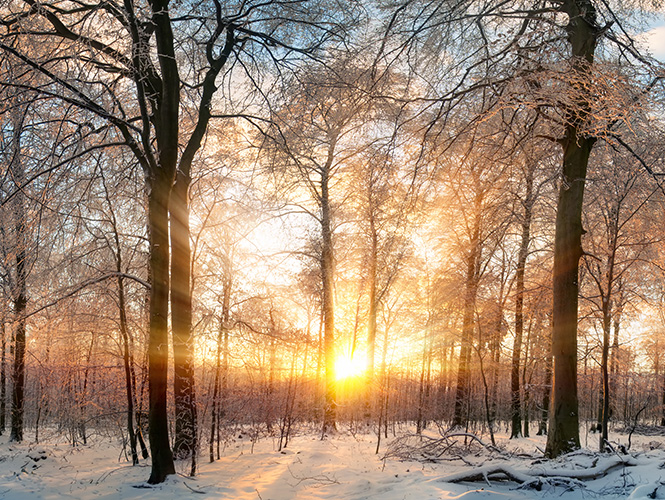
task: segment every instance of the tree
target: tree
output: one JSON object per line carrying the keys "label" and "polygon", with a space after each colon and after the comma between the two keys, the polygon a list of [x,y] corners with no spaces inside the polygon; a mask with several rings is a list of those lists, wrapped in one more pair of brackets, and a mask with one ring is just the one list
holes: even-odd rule
{"label": "tree", "polygon": [[636,294],[634,279],[639,272],[633,268],[644,268],[644,263],[649,261],[647,251],[654,241],[653,231],[649,226],[649,203],[660,191],[661,183],[651,186],[648,173],[621,154],[606,146],[597,148],[596,154],[597,160],[595,170],[600,170],[599,180],[594,183],[590,191],[591,199],[588,203],[594,205],[595,210],[588,210],[584,221],[588,229],[584,239],[586,248],[582,280],[589,283],[583,289],[583,297],[592,308],[592,314],[598,316],[602,337],[600,342],[601,352],[600,364],[602,388],[598,415],[600,450],[605,451],[608,441],[608,426],[612,395],[610,379],[610,341],[612,326],[615,333],[615,343],[618,344],[618,333],[621,313],[627,304],[630,296]]}
{"label": "tree", "polygon": [[[25,390],[26,321],[25,315],[28,301],[27,288],[27,280],[29,265],[28,239],[26,234],[28,230],[26,208],[26,197],[24,192],[17,192],[11,203],[11,218],[13,225],[14,276],[12,286],[12,297],[14,317],[13,347],[14,355],[12,375],[12,393],[10,441],[22,442],[23,437]],[[12,137],[9,161],[9,170],[15,189],[22,189],[25,182],[25,169],[21,144],[21,137],[24,131],[24,123],[28,110],[28,104],[18,104],[12,110]]]}
{"label": "tree", "polygon": [[277,113],[274,119],[273,142],[268,145],[277,155],[270,163],[282,169],[284,163],[295,175],[286,177],[289,185],[293,176],[308,192],[313,208],[301,207],[315,219],[320,237],[317,250],[322,290],[321,294],[325,374],[324,433],[336,429],[335,324],[334,285],[334,237],[336,208],[334,190],[338,186],[341,173],[357,153],[357,146],[352,141],[353,137],[367,123],[363,114],[369,111],[368,95],[355,87],[367,87],[372,84],[367,70],[353,66],[350,57],[347,65],[340,61],[321,71],[305,71],[295,79],[289,81],[289,87],[285,94],[289,100]]}
{"label": "tree", "polygon": [[[581,243],[582,229],[581,217],[587,169],[592,148],[598,139],[611,137],[615,144],[626,144],[615,131],[640,99],[633,91],[623,96],[615,90],[621,86],[622,77],[613,71],[614,65],[604,65],[595,61],[597,46],[608,40],[616,52],[608,51],[609,59],[618,53],[627,60],[638,79],[649,75],[651,68],[648,60],[638,52],[621,22],[628,15],[609,3],[590,0],[561,0],[536,7],[525,2],[486,2],[479,9],[476,2],[458,2],[451,5],[416,1],[405,3],[389,21],[387,31],[407,33],[400,50],[415,52],[424,48],[434,34],[444,34],[439,44],[441,57],[422,56],[422,66],[433,69],[429,84],[434,92],[431,105],[433,118],[427,134],[446,146],[458,137],[452,117],[465,107],[461,104],[473,96],[488,98],[494,102],[461,119],[462,125],[472,123],[476,117],[511,109],[538,109],[540,114],[551,126],[549,137],[561,146],[561,178],[555,226],[553,278],[553,385],[547,453],[551,458],[579,447],[579,423],[577,389],[577,325],[579,262],[583,254]],[[454,50],[463,50],[462,60],[468,61],[465,68],[449,75],[437,66],[452,58]],[[640,85],[647,92],[654,84],[647,82]]]}
{"label": "tree", "polygon": [[[174,244],[174,321],[178,372],[176,393],[183,413],[182,446],[195,437],[190,355],[187,351],[191,324],[186,196],[192,162],[200,146],[212,114],[212,97],[217,90],[217,78],[240,38],[253,66],[261,54],[274,61],[306,53],[323,46],[344,25],[322,4],[313,9],[286,2],[223,4],[217,0],[204,6],[187,2],[172,6],[168,0],[151,0],[142,4],[107,2],[100,5],[72,6],[65,2],[39,3],[26,0],[14,11],[2,10],[2,24],[6,30],[0,41],[0,48],[13,65],[43,75],[48,83],[34,90],[47,98],[59,99],[88,112],[97,134],[109,133],[112,141],[122,142],[132,152],[144,171],[148,204],[149,263],[151,284],[149,342],[150,441],[153,461],[149,483],[159,483],[175,471],[168,436],[167,413],[168,322],[170,279],[170,248]],[[300,27],[299,48],[280,41],[296,27]],[[180,57],[189,52],[188,38],[194,47],[204,47],[205,54],[198,60]],[[183,102],[194,114],[191,127],[181,127]],[[71,79],[66,60],[80,61],[80,74]],[[5,80],[4,84],[25,88],[31,85]],[[173,242],[169,242],[169,209],[173,226]],[[182,95],[188,89],[194,90],[190,101],[184,101]],[[180,10],[175,22],[170,7]],[[328,17],[328,23],[316,23],[322,17]],[[171,203],[174,183],[177,189]]]}

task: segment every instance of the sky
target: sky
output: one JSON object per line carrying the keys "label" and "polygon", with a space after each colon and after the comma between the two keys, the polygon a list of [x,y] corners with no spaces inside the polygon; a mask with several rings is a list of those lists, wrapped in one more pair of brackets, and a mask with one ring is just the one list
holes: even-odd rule
{"label": "sky", "polygon": [[650,29],[644,33],[647,39],[647,43],[652,54],[661,61],[665,61],[665,12],[655,16],[649,21]]}
{"label": "sky", "polygon": [[651,51],[654,56],[662,61],[665,61],[665,23],[662,24],[649,30],[646,34],[648,37],[648,41]]}

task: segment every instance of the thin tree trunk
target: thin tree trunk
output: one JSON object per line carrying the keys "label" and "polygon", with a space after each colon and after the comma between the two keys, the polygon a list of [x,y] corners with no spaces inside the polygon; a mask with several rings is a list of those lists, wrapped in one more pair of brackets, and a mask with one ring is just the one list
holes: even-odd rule
{"label": "thin tree trunk", "polygon": [[[618,375],[619,339],[619,337],[621,318],[622,305],[623,298],[621,280],[619,279],[618,287],[619,291],[614,313],[614,330],[613,341],[610,353],[610,394],[617,394],[616,380]],[[616,402],[611,405],[611,409],[616,409]]]}
{"label": "thin tree trunk", "polygon": [[524,393],[524,411],[523,434],[524,437],[530,437],[530,416],[531,386],[530,381],[533,375],[533,373],[529,376],[529,380],[527,382],[527,361],[532,355],[531,353],[534,347],[532,336],[532,326],[527,330],[526,349],[522,370],[521,381]]}
{"label": "thin tree trunk", "polygon": [[602,385],[601,427],[599,449],[602,453],[605,449],[608,439],[609,405],[610,398],[609,377],[609,369],[608,371],[610,340],[611,316],[610,310],[611,306],[608,296],[603,298],[603,338],[601,363]]}
{"label": "thin tree trunk", "polygon": [[[19,442],[23,441],[25,378],[26,321],[25,316],[28,301],[27,290],[27,253],[25,193],[19,189],[12,202],[15,236],[15,267],[16,273],[13,293],[14,325],[14,353],[11,419],[10,441]],[[26,108],[15,112],[12,117],[14,131],[12,143],[13,156],[9,165],[15,186],[23,186],[25,182],[25,174],[21,159],[21,135]]]}
{"label": "thin tree trunk", "polygon": [[[120,328],[122,341],[123,357],[123,363],[125,375],[126,394],[127,402],[127,429],[133,466],[137,465],[139,461],[137,449],[137,439],[134,427],[134,388],[132,382],[131,367],[130,346],[126,313],[124,283],[122,277],[118,277],[118,290],[119,302]],[[120,253],[118,248],[118,267],[121,267]]]}
{"label": "thin tree trunk", "polygon": [[489,386],[487,382],[483,360],[479,347],[476,351],[479,361],[479,365],[481,377],[483,384],[484,406],[485,412],[485,416],[492,445],[496,445],[493,426],[493,418],[491,412],[491,407],[489,395]]}
{"label": "thin tree trunk", "polygon": [[374,217],[373,207],[370,207],[370,224],[371,246],[370,258],[368,269],[369,306],[368,317],[367,354],[365,401],[365,418],[370,419],[372,410],[372,394],[374,382],[375,347],[376,341],[377,319],[377,263],[378,241]]}
{"label": "thin tree trunk", "polygon": [[86,427],[87,415],[87,390],[90,373],[91,362],[96,338],[94,333],[92,332],[90,344],[85,362],[83,382],[81,391],[75,391],[75,399],[79,408],[79,412],[78,421],[76,426],[83,444],[83,445],[87,445],[87,431]]}
{"label": "thin tree trunk", "polygon": [[530,240],[530,229],[533,206],[534,165],[528,164],[526,174],[526,191],[523,205],[524,209],[522,221],[522,230],[516,274],[515,313],[515,337],[513,347],[511,371],[511,438],[517,438],[521,436],[521,398],[520,375],[520,362],[524,325],[524,317],[523,312],[525,285],[525,270]]}
{"label": "thin tree trunk", "polygon": [[548,353],[545,360],[545,370],[543,384],[543,390],[541,404],[541,416],[537,435],[547,435],[547,425],[549,417],[549,408],[551,395],[552,373],[552,359],[551,354]]}
{"label": "thin tree trunk", "polygon": [[228,353],[229,335],[230,305],[232,282],[230,275],[230,266],[223,281],[222,306],[217,341],[216,366],[213,393],[211,423],[211,430],[209,448],[209,458],[212,463],[215,459],[215,446],[216,444],[217,459],[220,459],[221,429],[221,418],[224,412],[224,398],[227,393],[228,375]]}
{"label": "thin tree trunk", "polygon": [[429,324],[428,325],[423,343],[420,375],[418,395],[417,420],[417,426],[416,430],[417,434],[421,434],[425,427],[424,409],[425,401],[425,373],[427,364],[428,350]]}
{"label": "thin tree trunk", "polygon": [[217,349],[215,361],[215,374],[213,384],[213,391],[211,409],[211,427],[209,443],[209,459],[210,463],[215,461],[214,449],[215,437],[219,431],[217,427],[217,415],[219,404],[220,381],[221,373],[221,362],[222,344],[225,331],[224,318],[222,314],[220,321],[217,339]]}
{"label": "thin tree trunk", "polygon": [[2,317],[0,325],[1,344],[0,363],[0,436],[6,431],[6,391],[7,387],[6,380],[6,348],[7,344],[6,339],[6,329],[4,319]]}
{"label": "thin tree trunk", "polygon": [[661,401],[662,413],[660,425],[665,427],[665,373],[663,376],[662,386]]}
{"label": "thin tree trunk", "polygon": [[473,230],[470,240],[470,246],[467,261],[467,269],[465,281],[464,310],[462,332],[455,399],[454,413],[452,427],[465,427],[465,423],[467,412],[464,411],[470,393],[470,363],[473,340],[475,308],[478,285],[478,264],[480,260],[481,247],[480,236],[480,211],[482,203],[482,195],[479,191],[476,195]]}
{"label": "thin tree trunk", "polygon": [[321,269],[323,293],[324,343],[325,373],[325,391],[324,410],[323,433],[336,430],[336,418],[337,408],[335,367],[334,294],[333,277],[334,261],[332,235],[332,218],[329,194],[329,176],[332,165],[336,137],[332,137],[326,164],[321,171],[320,191],[322,240]]}

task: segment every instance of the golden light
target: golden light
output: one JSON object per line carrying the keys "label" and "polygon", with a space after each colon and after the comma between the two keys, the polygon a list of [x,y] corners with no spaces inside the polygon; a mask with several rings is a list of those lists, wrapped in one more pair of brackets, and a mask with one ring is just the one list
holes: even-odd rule
{"label": "golden light", "polygon": [[350,353],[340,353],[335,360],[335,377],[337,381],[363,376],[366,367],[364,357],[357,354],[354,356]]}

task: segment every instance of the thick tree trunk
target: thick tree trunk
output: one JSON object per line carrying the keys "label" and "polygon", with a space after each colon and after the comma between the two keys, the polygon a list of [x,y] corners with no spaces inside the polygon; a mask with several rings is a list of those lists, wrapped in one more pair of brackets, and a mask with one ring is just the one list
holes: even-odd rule
{"label": "thick tree trunk", "polygon": [[175,434],[173,453],[176,459],[184,459],[193,456],[197,449],[196,411],[191,326],[192,309],[191,298],[191,258],[188,197],[189,179],[179,170],[169,202],[171,254],[171,306],[174,372]]}
{"label": "thick tree trunk", "polygon": [[560,7],[569,17],[567,32],[572,51],[572,69],[574,73],[571,89],[574,93],[572,107],[569,111],[565,135],[561,142],[563,149],[563,170],[557,208],[555,235],[553,281],[553,330],[552,345],[554,378],[546,454],[552,458],[580,447],[577,384],[577,329],[579,261],[582,255],[581,239],[582,231],[581,217],[587,166],[595,139],[584,135],[582,131],[590,112],[589,98],[586,94],[585,86],[591,83],[590,65],[592,65],[599,29],[596,23],[596,12],[591,0],[565,0]]}
{"label": "thick tree trunk", "polygon": [[569,127],[565,143],[563,178],[559,196],[555,235],[555,250],[553,274],[553,330],[552,347],[554,376],[553,380],[552,399],[547,447],[548,456],[555,457],[580,447],[579,430],[577,384],[577,346],[578,270],[579,260],[582,256],[581,239],[582,232],[581,217],[584,186],[587,165],[593,141],[577,135],[577,129]]}
{"label": "thick tree trunk", "polygon": [[[151,283],[148,358],[149,404],[149,433],[152,463],[151,474],[147,482],[154,484],[163,482],[167,476],[176,473],[168,433],[167,396],[169,335],[168,331],[169,291],[170,281],[169,264],[170,252],[168,219],[169,201],[178,161],[179,131],[180,84],[173,32],[168,8],[169,0],[150,0],[154,33],[161,76],[160,86],[154,98],[154,111],[152,121],[155,127],[158,158],[156,165],[152,164],[148,174],[148,211],[150,278]],[[138,86],[145,86],[146,82],[138,82]],[[145,58],[145,54],[138,55]]]}
{"label": "thick tree trunk", "polygon": [[218,29],[215,36],[208,42],[206,57],[210,66],[205,75],[202,88],[202,95],[198,110],[198,119],[181,157],[170,201],[171,273],[171,305],[174,358],[174,392],[176,419],[174,453],[177,458],[192,457],[191,476],[196,474],[196,456],[198,452],[197,433],[197,416],[193,356],[191,287],[191,257],[189,211],[189,188],[191,181],[191,169],[194,158],[200,147],[211,117],[212,98],[217,89],[215,81],[219,73],[228,60],[235,42],[234,30],[230,26],[226,26],[226,37],[224,46],[219,57],[215,57],[213,48],[222,30]]}
{"label": "thick tree trunk", "polygon": [[168,352],[169,345],[168,332],[169,264],[168,204],[171,187],[171,177],[166,175],[158,175],[151,181],[148,214],[150,257],[150,275],[151,281],[148,359],[149,411],[149,434],[152,468],[148,483],[155,484],[163,482],[168,475],[175,474],[175,468],[169,442],[167,408]]}

